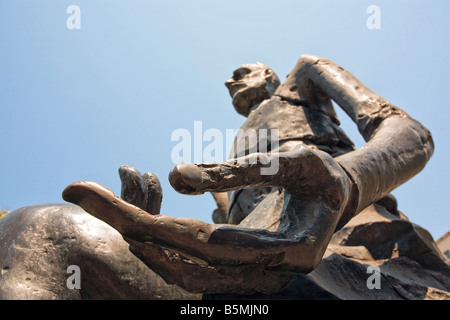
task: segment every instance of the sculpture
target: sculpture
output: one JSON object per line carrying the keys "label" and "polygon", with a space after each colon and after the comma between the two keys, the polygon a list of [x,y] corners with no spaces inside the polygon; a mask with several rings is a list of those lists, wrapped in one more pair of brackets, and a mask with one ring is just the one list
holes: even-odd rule
{"label": "sculpture", "polygon": [[[141,174],[133,167],[123,166],[118,170],[122,182],[121,199],[106,188],[94,182],[81,181],[68,186],[63,193],[64,199],[77,205],[37,206],[17,210],[0,221],[0,254],[3,258],[0,280],[0,298],[108,298],[203,299],[238,298],[318,298],[329,299],[374,298],[397,299],[450,298],[450,270],[441,260],[430,235],[423,229],[411,223],[396,207],[396,200],[388,193],[421,171],[433,153],[433,143],[430,133],[418,122],[367,88],[351,74],[331,61],[311,55],[303,55],[282,85],[273,70],[259,63],[241,66],[226,83],[237,111],[247,117],[242,129],[279,129],[279,142],[270,141],[268,153],[249,153],[249,145],[242,156],[232,153],[229,161],[213,164],[184,164],[174,167],[169,176],[172,185],[178,192],[193,194],[212,192],[218,206],[212,215],[217,226],[193,219],[174,218],[160,214],[162,191],[157,177],[150,173]],[[358,151],[340,128],[330,100],[335,101],[355,122],[368,143]],[[66,289],[62,273],[69,264],[82,264],[85,270],[91,268],[79,297]],[[356,281],[368,264],[382,267],[382,290],[369,290]],[[279,170],[273,175],[260,175],[270,162],[277,161]],[[81,208],[109,224],[119,233],[86,214]],[[40,258],[55,261],[52,267],[40,266]],[[44,248],[36,257],[29,247]],[[414,290],[409,290],[410,283],[405,278],[414,279]],[[246,137],[237,135],[236,144]]]}
{"label": "sculpture", "polygon": [[[247,155],[245,159],[232,159],[223,163],[207,164],[182,164],[173,168],[169,178],[173,187],[181,193],[196,194],[207,192],[222,192],[258,187],[269,187],[277,189],[259,202],[248,216],[238,215],[229,217],[237,226],[212,225],[198,220],[177,218],[149,213],[116,197],[110,190],[93,182],[77,182],[67,187],[63,194],[65,200],[79,205],[87,211],[117,229],[130,244],[130,250],[165,279],[193,292],[212,293],[273,293],[284,287],[293,274],[308,274],[319,264],[334,232],[342,228],[348,221],[370,205],[388,196],[389,192],[421,171],[433,153],[433,142],[429,131],[401,110],[367,88],[350,73],[331,61],[310,55],[303,55],[283,84],[276,88],[276,77],[269,68],[259,65],[240,67],[227,83],[234,105],[239,113],[249,116],[244,126],[276,125],[280,130],[280,148],[266,154],[258,153]],[[331,98],[354,120],[367,142],[365,147],[351,152],[349,140],[332,124],[335,120]],[[319,133],[316,141],[312,135],[296,136],[299,131],[294,125],[284,126],[278,122],[303,121],[302,117],[295,116],[303,107],[311,109],[311,114],[333,130],[328,136]],[[265,167],[263,159],[278,160],[279,170],[275,175],[261,175],[260,170]],[[333,158],[321,148],[343,154]],[[317,141],[323,142],[314,148],[305,146]]]}

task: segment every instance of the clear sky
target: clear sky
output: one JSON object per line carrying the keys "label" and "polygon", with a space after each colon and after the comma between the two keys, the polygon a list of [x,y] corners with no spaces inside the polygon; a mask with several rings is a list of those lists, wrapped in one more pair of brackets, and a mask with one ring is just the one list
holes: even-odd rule
{"label": "clear sky", "polygon": [[[0,165],[0,207],[11,210],[37,203],[62,203],[61,193],[66,186],[77,180],[97,181],[120,195],[120,182],[117,170],[123,163],[133,166],[142,172],[151,171],[160,178],[164,191],[162,213],[173,216],[194,217],[209,222],[215,205],[211,195],[187,196],[176,193],[167,181],[168,174],[173,165],[171,152],[177,142],[171,141],[171,134],[182,127],[193,133],[194,121],[202,121],[203,131],[212,128],[222,131],[239,128],[245,119],[234,111],[224,82],[240,64],[259,61],[272,67],[282,79],[287,75],[300,55],[306,53],[318,55],[334,61],[350,71],[369,87],[420,121],[432,132],[436,147],[434,156],[421,173],[395,191],[400,210],[414,222],[428,229],[436,239],[450,230],[449,157],[450,63],[449,59],[450,1],[400,0],[393,1],[335,0],[326,1],[210,0],[195,1],[179,0],[62,1],[0,0],[0,7]],[[344,129],[360,148],[364,143],[354,125],[341,111],[337,110]],[[368,29],[366,22],[371,14],[366,11],[371,4],[380,7],[381,29]],[[66,11],[71,4],[80,7],[80,29],[68,29],[66,22],[70,15]]]}

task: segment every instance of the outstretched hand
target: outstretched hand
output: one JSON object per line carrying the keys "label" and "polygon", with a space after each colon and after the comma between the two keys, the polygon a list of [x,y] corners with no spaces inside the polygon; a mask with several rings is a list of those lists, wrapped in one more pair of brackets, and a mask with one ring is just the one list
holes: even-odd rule
{"label": "outstretched hand", "polygon": [[[130,250],[169,283],[174,283],[192,292],[217,293],[234,293],[272,292],[281,289],[292,273],[308,273],[318,264],[326,248],[349,197],[350,189],[350,180],[338,164],[327,154],[303,146],[292,151],[278,154],[252,154],[246,157],[215,164],[187,164],[175,166],[168,177],[172,185],[178,192],[188,194],[200,194],[206,192],[221,192],[256,186],[280,187],[280,191],[268,197],[238,226],[216,226],[194,219],[178,218],[162,215],[153,215],[115,196],[112,191],[94,182],[79,181],[70,185],[62,192],[65,200],[79,205],[89,213],[104,221],[120,232],[130,245]],[[268,160],[278,162],[278,172],[273,175],[261,175],[261,169],[267,166]]]}

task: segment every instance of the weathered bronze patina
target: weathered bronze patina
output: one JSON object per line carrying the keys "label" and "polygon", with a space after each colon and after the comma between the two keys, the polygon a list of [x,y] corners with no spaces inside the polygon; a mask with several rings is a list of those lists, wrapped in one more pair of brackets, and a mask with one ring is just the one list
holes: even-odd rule
{"label": "weathered bronze patina", "polygon": [[[244,65],[235,71],[232,79],[226,82],[237,111],[248,118],[242,128],[279,129],[279,147],[266,153],[251,153],[239,158],[232,158],[224,163],[176,165],[169,174],[171,185],[182,194],[215,193],[232,192],[228,213],[222,196],[219,201],[220,214],[217,220],[231,225],[214,225],[198,220],[158,215],[145,210],[156,206],[148,205],[144,208],[141,200],[130,203],[117,197],[108,189],[94,182],[81,181],[68,186],[63,193],[64,200],[74,203],[119,231],[130,245],[131,251],[167,281],[192,292],[253,294],[257,292],[272,293],[282,290],[294,274],[308,274],[316,268],[324,256],[333,235],[361,212],[378,201],[389,203],[389,193],[421,171],[433,153],[434,147],[430,132],[405,112],[370,90],[349,72],[331,61],[313,55],[303,55],[281,86],[273,70],[261,64]],[[331,100],[336,102],[352,119],[367,142],[365,146],[357,150],[339,127]],[[278,171],[271,175],[261,174],[261,169],[267,167],[267,159],[279,163]],[[157,195],[154,202],[159,203],[161,197]]]}
{"label": "weathered bronze patina", "polygon": [[[142,173],[130,166],[119,167],[119,174],[122,185],[120,197],[96,182],[82,181],[71,184],[63,192],[64,199],[75,204],[43,204],[21,208],[0,219],[0,299],[242,299],[450,299],[450,271],[429,233],[409,220],[398,208],[391,191],[421,171],[433,153],[434,147],[429,131],[403,111],[370,90],[350,73],[329,60],[310,55],[303,55],[282,84],[274,71],[261,63],[242,65],[226,83],[237,112],[246,117],[227,161],[220,163],[181,164],[174,167],[169,174],[170,183],[179,192],[185,194],[212,193],[218,206],[213,213],[214,225],[194,219],[176,218],[161,214],[162,189],[158,178],[151,173]],[[358,151],[340,127],[332,100],[350,116],[368,143]],[[77,266],[81,272],[80,289],[74,289],[67,285],[69,266]],[[379,272],[375,290],[370,284],[368,271],[376,268]],[[246,134],[250,129],[258,134],[256,150]],[[268,130],[277,130],[278,135],[261,137]]]}

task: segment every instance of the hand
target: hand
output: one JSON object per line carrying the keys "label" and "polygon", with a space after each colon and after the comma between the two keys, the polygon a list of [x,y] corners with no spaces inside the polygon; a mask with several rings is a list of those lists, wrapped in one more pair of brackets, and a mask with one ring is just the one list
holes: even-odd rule
{"label": "hand", "polygon": [[[259,185],[280,187],[280,191],[265,199],[255,211],[237,227],[219,227],[194,219],[177,218],[161,215],[153,215],[115,196],[112,191],[94,182],[77,182],[67,187],[62,194],[65,200],[79,205],[87,211],[117,229],[130,244],[130,250],[168,282],[173,282],[190,291],[197,292],[236,292],[243,293],[278,291],[288,280],[290,273],[306,273],[312,270],[320,261],[347,201],[351,184],[345,173],[335,161],[323,152],[302,147],[293,151],[279,154],[253,154],[246,157],[216,164],[177,165],[171,172],[170,181],[177,191],[194,194],[210,191],[220,192]],[[260,171],[267,158],[279,163],[278,172],[272,176],[261,175]],[[254,222],[256,227],[250,227],[249,222]]]}
{"label": "hand", "polygon": [[[351,187],[351,183],[347,175],[335,160],[324,152],[304,146],[300,146],[291,151],[278,153],[254,153],[245,157],[234,159],[221,163],[180,164],[174,167],[169,174],[169,180],[173,188],[180,193],[194,195],[210,191],[217,192],[222,192],[258,186],[282,187],[291,193],[304,196],[320,194],[333,204],[336,209],[346,205]],[[273,167],[274,163],[278,168],[274,174],[264,174],[267,167]]]}
{"label": "hand", "polygon": [[137,169],[127,165],[124,165],[119,168],[119,174],[122,185],[121,186],[121,198],[129,203],[141,208],[147,212],[156,215],[160,213],[162,198],[162,189],[158,178],[153,174],[149,172],[142,175]]}

